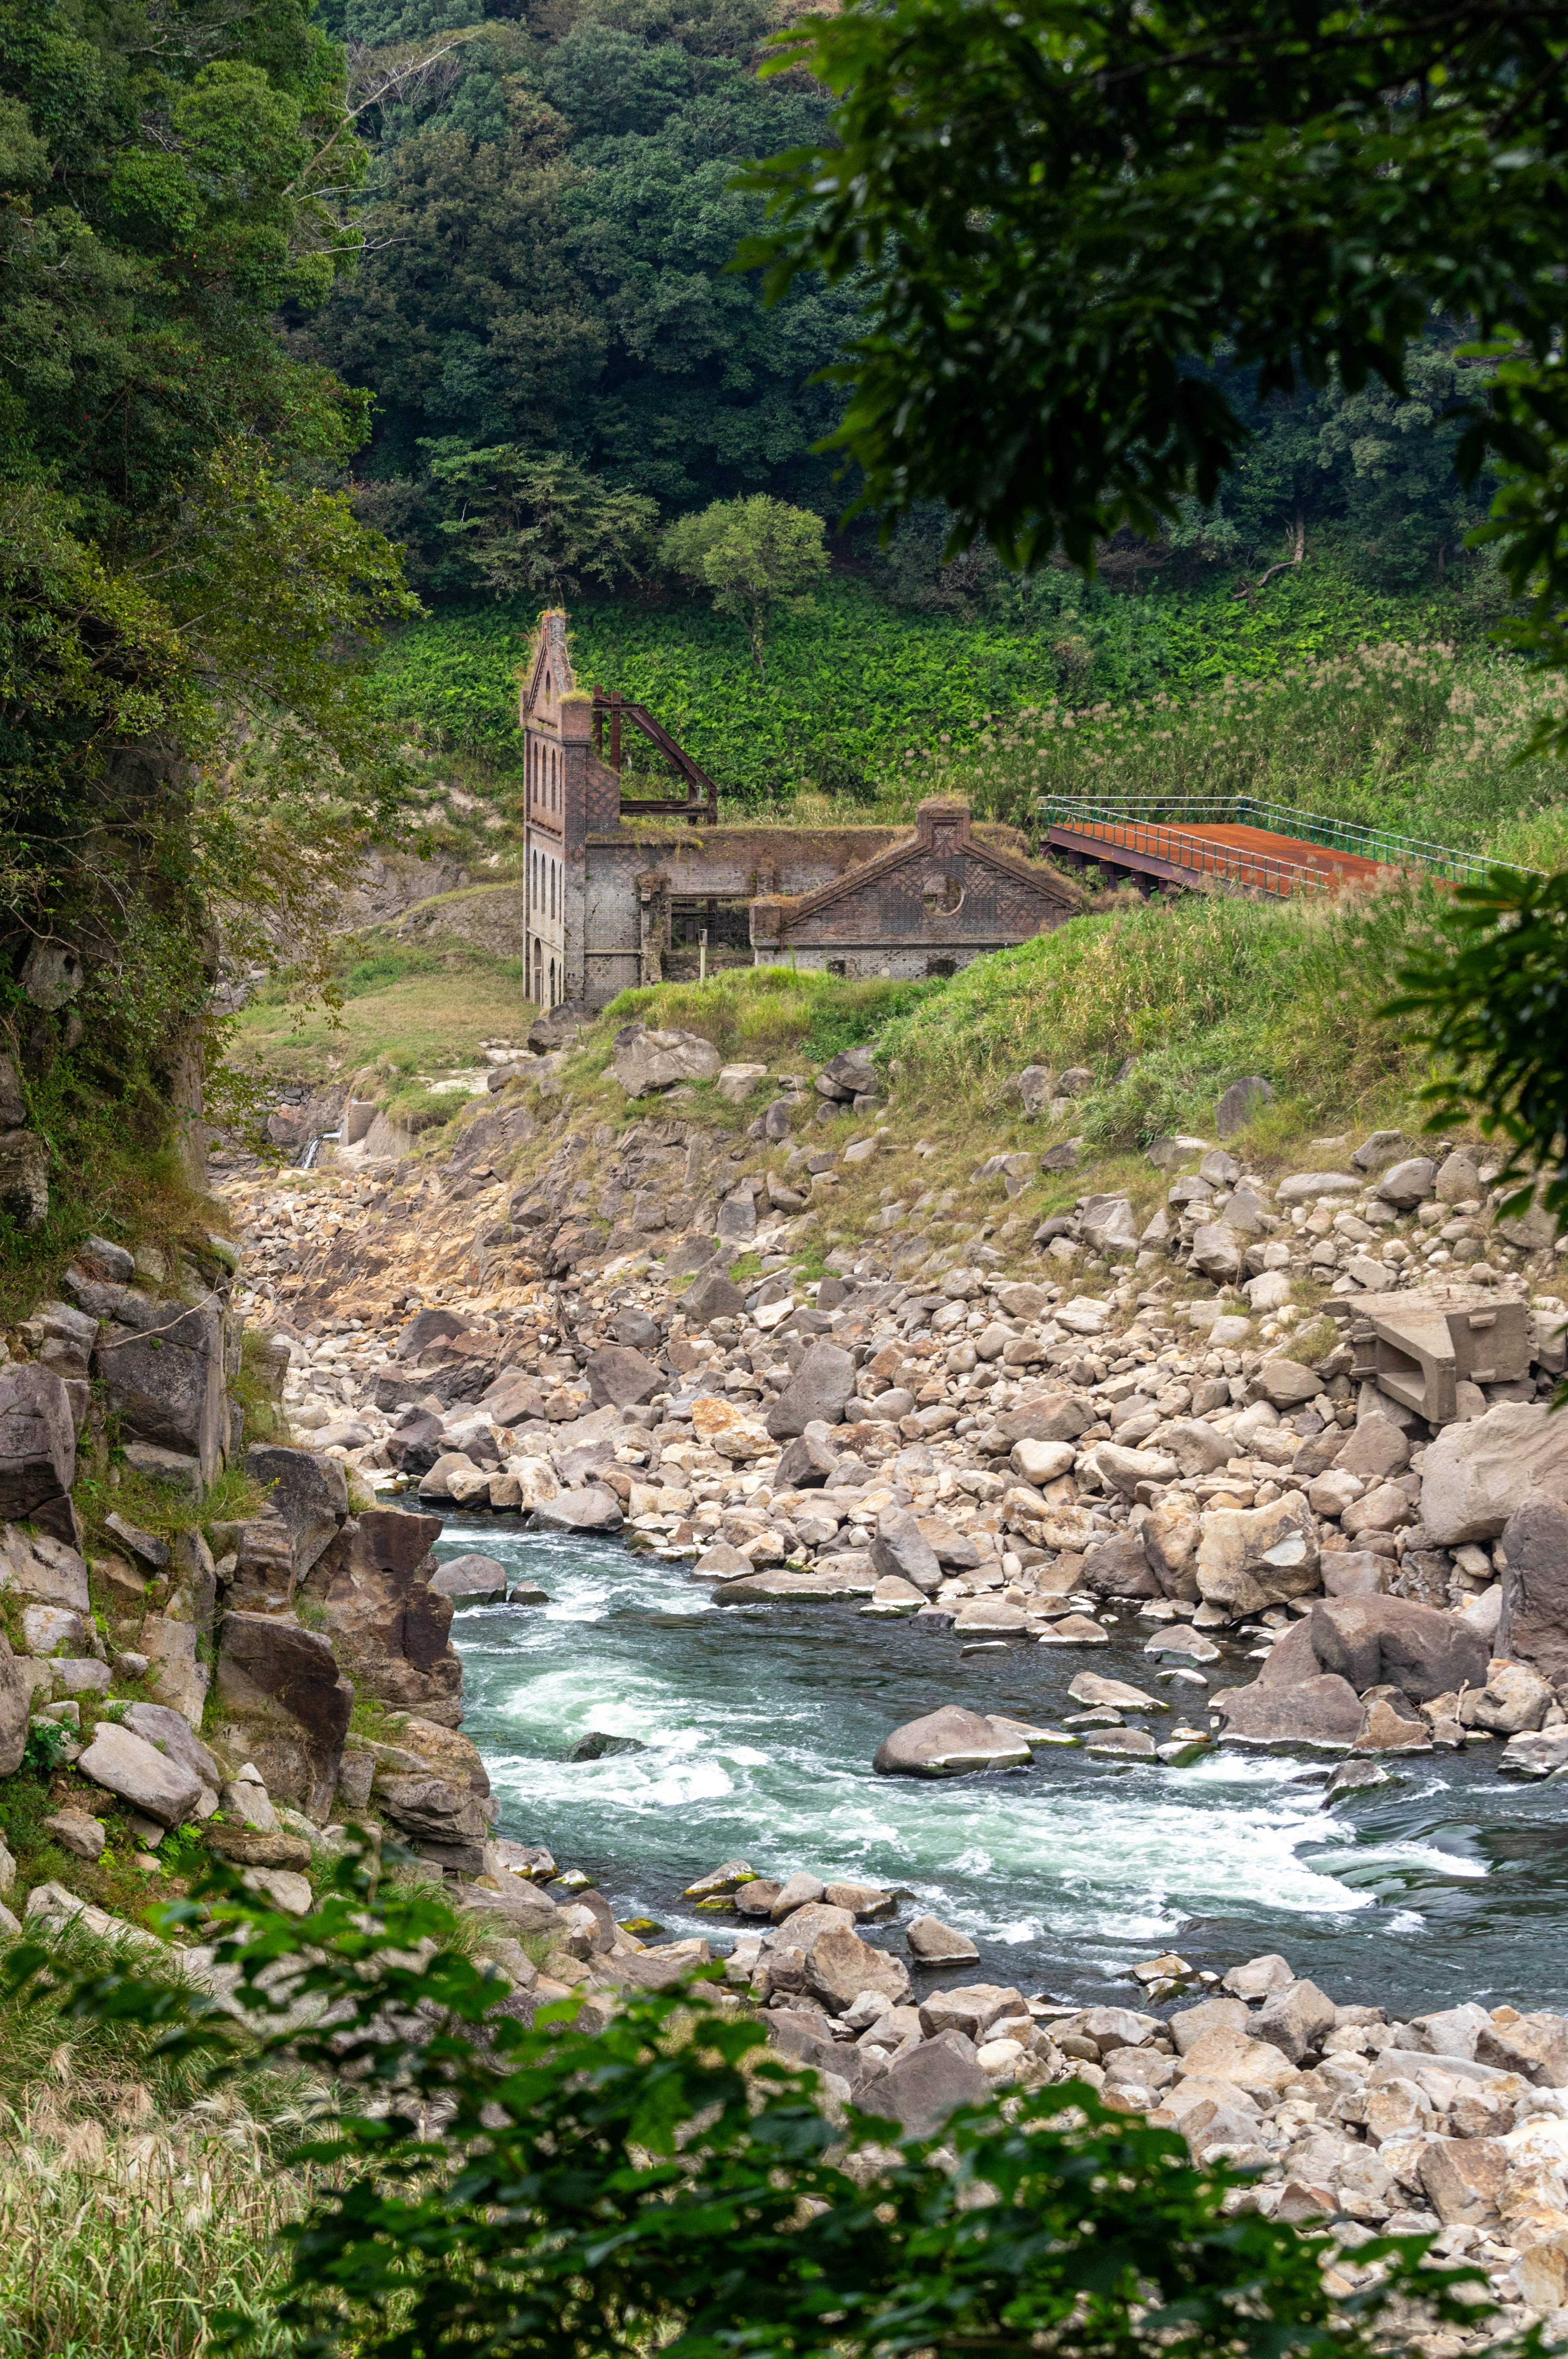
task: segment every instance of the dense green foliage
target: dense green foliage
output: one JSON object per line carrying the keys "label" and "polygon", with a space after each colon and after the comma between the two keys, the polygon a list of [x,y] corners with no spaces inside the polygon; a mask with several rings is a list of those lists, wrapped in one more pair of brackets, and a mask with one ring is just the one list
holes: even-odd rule
{"label": "dense green foliage", "polygon": [[[48,1234],[0,1245],[49,1262],[84,1221],[119,1212],[132,1175],[193,1112],[210,1027],[220,919],[237,960],[273,954],[276,925],[302,929],[329,905],[334,870],[367,824],[393,821],[398,774],[341,641],[411,609],[394,552],[323,480],[362,436],[365,400],[281,348],[278,306],[319,301],[358,243],[341,211],[363,160],[345,114],[342,50],[310,22],[308,0],[267,0],[240,12],[211,1],[5,0],[0,7],[0,950],[6,961],[0,1020],[58,1188]],[[12,980],[34,940],[72,942],[87,978],[74,1008],[42,1007]]]}
{"label": "dense green foliage", "polygon": [[[1559,259],[1568,209],[1560,164],[1568,132],[1562,27],[1553,9],[1483,5],[1441,18],[1396,0],[1346,19],[1320,6],[1281,11],[1268,0],[896,0],[813,19],[782,37],[781,65],[810,68],[836,94],[831,136],[759,172],[777,212],[773,234],[749,250],[782,293],[802,269],[862,288],[862,332],[839,374],[853,388],[838,439],[865,472],[864,504],[884,513],[927,495],[953,507],[957,546],[983,536],[1014,562],[1034,566],[1059,549],[1079,565],[1123,525],[1149,536],[1214,497],[1249,444],[1249,400],[1341,383],[1354,399],[1377,379],[1405,402],[1409,349],[1439,319],[1510,339],[1540,371],[1558,349],[1564,313]],[[1420,408],[1452,403],[1472,426],[1461,455],[1474,473],[1487,444],[1484,375],[1465,397],[1441,370],[1417,388]],[[1342,421],[1351,444],[1400,424],[1397,414]]]}
{"label": "dense green foliage", "polygon": [[[652,496],[665,516],[760,490],[834,516],[858,487],[812,448],[839,419],[841,391],[814,379],[840,358],[861,325],[862,275],[853,268],[838,285],[800,275],[771,309],[756,277],[730,267],[736,245],[762,228],[761,196],[732,184],[752,159],[831,138],[825,88],[801,72],[762,74],[775,14],[760,0],[591,0],[569,12],[485,15],[481,0],[332,0],[326,16],[355,46],[353,90],[374,160],[360,214],[366,253],[321,312],[297,324],[294,345],[376,392],[375,440],[356,463],[359,510],[406,542],[420,590],[445,598],[490,585],[451,531],[468,514],[441,468],[462,452],[565,459],[604,488]],[[1397,593],[1491,571],[1463,541],[1485,513],[1487,487],[1464,491],[1452,468],[1463,420],[1446,414],[1477,373],[1455,361],[1459,333],[1444,321],[1416,321],[1403,395],[1328,378],[1257,407],[1258,370],[1219,354],[1226,393],[1255,436],[1206,508],[1184,495],[1154,543],[1110,549],[1112,573],[1160,565],[1190,583],[1220,571],[1232,586],[1285,555],[1299,525],[1311,558],[1328,551],[1370,587]],[[940,503],[917,502],[882,560],[869,528],[855,544],[893,601],[948,611],[1016,607],[1017,591],[995,561],[943,564],[952,517]],[[380,81],[416,56],[430,61],[376,104]],[[1197,377],[1220,383],[1207,353]]]}
{"label": "dense green foliage", "polygon": [[379,109],[365,258],[298,342],[378,394],[377,441],[363,468],[372,484],[365,511],[414,536],[417,565],[432,561],[450,505],[429,477],[425,445],[558,449],[618,488],[654,496],[666,511],[764,486],[827,506],[831,471],[810,449],[834,421],[834,398],[809,380],[835,357],[853,321],[853,295],[803,285],[776,311],[766,310],[755,282],[729,270],[739,239],[761,222],[761,201],[730,186],[748,158],[824,131],[825,100],[809,83],[767,88],[755,76],[757,51],[772,18],[764,0],[628,0],[585,11],[552,38],[548,21],[482,20],[478,0],[402,7],[397,0],[346,0],[342,29],[374,54],[405,38],[461,28],[449,59],[407,104]]}
{"label": "dense green foliage", "polygon": [[[1053,568],[1009,614],[892,606],[871,580],[837,575],[814,594],[808,611],[779,614],[770,635],[767,678],[758,675],[741,623],[687,605],[583,604],[572,610],[571,642],[579,683],[617,689],[645,702],[730,797],[741,803],[787,799],[803,787],[867,801],[907,768],[906,755],[951,758],[984,723],[1059,697],[1083,706],[1218,688],[1229,675],[1266,680],[1366,640],[1477,631],[1477,624],[1454,603],[1381,596],[1325,564],[1288,573],[1255,606],[1231,597],[1224,582],[1182,593],[1156,579],[1143,591],[1117,591]],[[508,770],[520,760],[515,675],[535,617],[531,606],[499,603],[448,611],[402,630],[377,664],[373,683],[386,708]]]}
{"label": "dense green foliage", "polygon": [[[1324,2244],[1235,2205],[1236,2173],[1194,2165],[1180,2135],[1105,2109],[1086,2083],[1064,2083],[958,2110],[937,2136],[908,2136],[893,2122],[850,2114],[851,2169],[841,2132],[813,2102],[816,2079],[766,2050],[764,2026],[693,1984],[655,1995],[632,1992],[593,2035],[572,2026],[577,2003],[543,2009],[531,2026],[494,2009],[506,1984],[455,1947],[451,1914],[438,1898],[380,1889],[351,1858],[304,1919],[257,1906],[231,1869],[216,1867],[198,1902],[174,1905],[164,1921],[200,1924],[264,2027],[260,2055],[287,2050],[341,2093],[302,2151],[332,2178],[291,2238],[294,2278],[276,2312],[303,2352],[374,2359],[445,2359],[481,2349],[497,2359],[634,2359],[653,2347],[676,2359],[974,2353],[1065,2349],[1079,2358],[1363,2359],[1440,2321],[1471,2325],[1487,2311],[1482,2271],[1428,2267],[1422,2239],[1385,2238],[1358,2245],[1356,2290],[1332,2290]],[[168,2024],[177,2053],[205,2046],[231,2068],[250,2047],[215,2006],[182,2006],[128,1962],[124,1973],[79,1977],[65,2001],[68,2015]],[[303,2001],[326,2019],[265,2036],[266,2022]],[[49,1981],[46,1952],[21,1950],[10,1973]]]}
{"label": "dense green foliage", "polygon": [[809,612],[811,590],[825,579],[829,569],[821,520],[813,514],[760,493],[745,498],[717,503],[678,519],[665,535],[662,552],[667,568],[709,592],[715,614],[735,617],[744,624],[752,658],[760,673],[766,673],[765,645],[773,617],[780,612]]}
{"label": "dense green foliage", "polygon": [[1544,1204],[1556,1214],[1568,1209],[1568,875],[1494,878],[1459,889],[1452,915],[1438,939],[1418,946],[1400,976],[1401,991],[1390,1012],[1412,1019],[1438,1061],[1441,1077],[1426,1092],[1433,1123],[1454,1118],[1478,1121],[1485,1134],[1506,1142],[1509,1162],[1503,1184],[1515,1183],[1518,1210],[1525,1209],[1536,1174],[1544,1175]]}

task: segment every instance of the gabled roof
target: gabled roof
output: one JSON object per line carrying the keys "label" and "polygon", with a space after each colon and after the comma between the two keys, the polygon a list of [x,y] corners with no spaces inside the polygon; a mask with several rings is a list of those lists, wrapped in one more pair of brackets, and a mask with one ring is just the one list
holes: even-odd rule
{"label": "gabled roof", "polygon": [[781,933],[906,866],[949,851],[990,868],[1027,886],[1042,897],[1073,911],[1082,907],[1082,891],[1060,874],[1018,856],[996,849],[972,835],[970,805],[957,799],[943,799],[925,801],[917,808],[915,832],[906,842],[893,846],[810,893],[793,897],[768,897],[770,910],[776,913]]}

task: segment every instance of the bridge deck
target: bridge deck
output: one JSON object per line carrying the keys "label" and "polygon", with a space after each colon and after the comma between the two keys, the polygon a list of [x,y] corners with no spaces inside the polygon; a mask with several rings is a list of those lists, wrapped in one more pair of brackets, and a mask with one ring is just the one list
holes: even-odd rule
{"label": "bridge deck", "polygon": [[1075,820],[1071,826],[1053,825],[1046,831],[1049,846],[1098,864],[1177,883],[1195,875],[1206,875],[1241,887],[1285,897],[1303,891],[1332,890],[1345,886],[1369,887],[1382,872],[1378,863],[1367,857],[1240,824],[1219,823],[1193,827],[1169,826],[1156,822]]}

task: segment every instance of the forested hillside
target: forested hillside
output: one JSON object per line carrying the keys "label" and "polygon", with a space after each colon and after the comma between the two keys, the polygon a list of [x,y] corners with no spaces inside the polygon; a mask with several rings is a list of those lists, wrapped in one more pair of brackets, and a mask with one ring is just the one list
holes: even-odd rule
{"label": "forested hillside", "polygon": [[[489,453],[483,496],[526,502],[531,487],[571,497],[588,529],[622,549],[624,586],[658,570],[634,559],[626,512],[603,504],[631,495],[656,503],[660,516],[758,490],[837,517],[856,484],[814,447],[836,422],[838,388],[813,382],[855,334],[856,289],[804,277],[770,310],[754,277],[730,267],[738,243],[762,222],[762,199],[731,185],[747,163],[822,135],[825,96],[800,71],[758,79],[768,34],[790,15],[768,0],[556,0],[549,6],[487,16],[481,0],[328,0],[319,18],[346,39],[372,166],[360,212],[365,251],[321,310],[292,317],[294,348],[375,394],[373,437],[353,463],[362,513],[408,544],[410,574],[427,598],[459,599],[481,586],[464,535],[441,529],[473,513],[476,453]],[[1105,553],[1104,578],[1116,587],[1227,585],[1244,600],[1267,566],[1302,555],[1379,596],[1488,598],[1489,568],[1462,544],[1487,507],[1487,483],[1462,492],[1452,469],[1459,423],[1434,425],[1480,370],[1459,358],[1460,328],[1439,321],[1411,358],[1408,400],[1380,388],[1303,390],[1260,411],[1253,449],[1207,514],[1193,506],[1162,545],[1120,544]],[[1024,590],[986,552],[943,567],[944,512],[928,506],[903,523],[883,553],[868,522],[849,544],[870,586],[892,604],[1024,628],[1054,624],[1064,587],[1050,572]]]}

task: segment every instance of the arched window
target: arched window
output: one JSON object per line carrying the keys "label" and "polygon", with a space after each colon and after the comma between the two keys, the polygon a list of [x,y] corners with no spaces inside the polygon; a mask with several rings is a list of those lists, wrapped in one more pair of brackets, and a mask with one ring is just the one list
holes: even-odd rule
{"label": "arched window", "polygon": [[552,1006],[556,1004],[556,962],[553,958],[549,963],[549,996],[548,1005]]}

